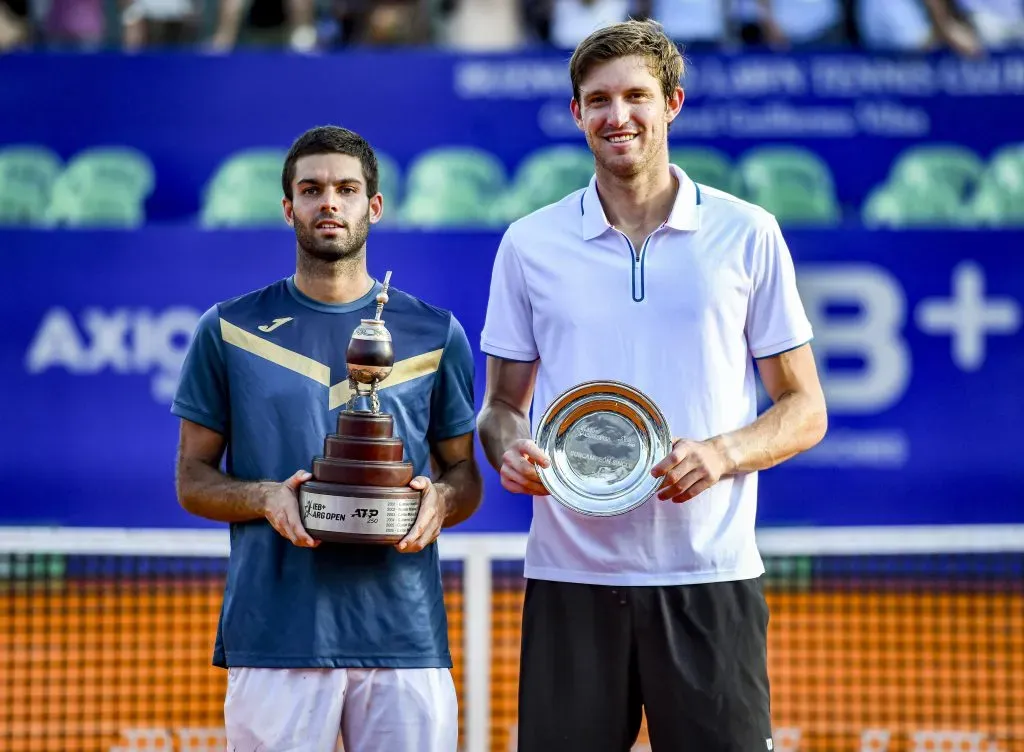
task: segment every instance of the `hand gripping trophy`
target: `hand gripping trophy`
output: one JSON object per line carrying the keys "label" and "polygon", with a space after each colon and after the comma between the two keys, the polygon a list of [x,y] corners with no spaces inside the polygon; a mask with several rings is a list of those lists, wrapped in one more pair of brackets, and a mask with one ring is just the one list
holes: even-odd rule
{"label": "hand gripping trophy", "polygon": [[[380,411],[378,385],[391,374],[394,358],[391,336],[381,317],[391,276],[388,270],[380,293],[376,297],[377,307],[374,319],[363,319],[352,335],[345,354],[351,397],[338,416],[337,433],[326,436],[323,456],[313,458],[312,480],[299,487],[300,516],[307,531],[314,539],[330,542],[393,544],[405,537],[416,520],[422,493],[409,487],[414,471],[412,464],[404,459],[403,439],[393,436],[394,416]],[[370,401],[370,411],[356,409],[361,399]]]}

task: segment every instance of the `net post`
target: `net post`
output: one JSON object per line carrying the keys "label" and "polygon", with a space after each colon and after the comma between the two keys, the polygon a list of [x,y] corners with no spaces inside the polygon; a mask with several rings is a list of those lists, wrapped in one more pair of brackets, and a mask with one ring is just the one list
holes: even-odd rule
{"label": "net post", "polygon": [[475,539],[465,552],[463,614],[465,628],[464,665],[465,684],[467,697],[465,721],[465,752],[487,752],[490,745],[490,695],[492,587],[491,559],[485,541]]}

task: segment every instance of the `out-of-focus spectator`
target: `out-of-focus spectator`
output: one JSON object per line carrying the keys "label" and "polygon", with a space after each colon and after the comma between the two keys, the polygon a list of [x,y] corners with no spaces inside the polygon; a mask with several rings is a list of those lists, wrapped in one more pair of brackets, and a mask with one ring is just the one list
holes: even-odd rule
{"label": "out-of-focus spectator", "polygon": [[863,46],[869,50],[923,52],[947,47],[964,56],[976,56],[983,53],[982,43],[970,25],[957,15],[957,8],[947,0],[859,0],[857,8],[857,21]]}
{"label": "out-of-focus spectator", "polygon": [[192,0],[124,0],[122,15],[122,32],[123,46],[128,50],[136,50],[146,47],[159,47],[193,45],[199,41],[200,13]]}
{"label": "out-of-focus spectator", "polygon": [[958,0],[959,4],[986,48],[995,50],[1024,47],[1024,0]]}
{"label": "out-of-focus spectator", "polygon": [[429,44],[436,40],[436,16],[449,6],[449,0],[328,0],[328,6],[319,13],[316,0],[219,0],[220,6],[217,27],[211,41],[213,50],[226,51],[238,46],[258,46],[281,47],[303,52],[321,48],[360,46],[401,46]]}
{"label": "out-of-focus spectator", "polygon": [[328,44],[343,46],[358,45],[384,46],[403,45],[419,45],[431,43],[435,37],[434,11],[440,7],[431,0],[335,0],[332,11],[332,23],[335,29],[329,36]]}
{"label": "out-of-focus spectator", "polygon": [[14,49],[29,44],[31,37],[27,0],[0,0],[0,52]]}
{"label": "out-of-focus spectator", "polygon": [[384,1],[378,0],[366,17],[361,42],[375,46],[394,45],[427,44],[432,39],[429,15],[421,3],[411,2],[404,2],[397,0]]}
{"label": "out-of-focus spectator", "polygon": [[448,47],[465,51],[494,50],[509,50],[521,47],[525,41],[521,9],[518,0],[453,0],[442,8],[443,28],[443,43]]}
{"label": "out-of-focus spectator", "polygon": [[39,40],[47,47],[83,51],[99,48],[103,45],[108,31],[103,0],[34,0],[29,7],[29,12],[37,24]]}
{"label": "out-of-focus spectator", "polygon": [[631,0],[528,0],[524,6],[528,21],[539,39],[562,49],[572,49],[590,33],[601,27],[626,20],[637,12],[637,3]]}
{"label": "out-of-focus spectator", "polygon": [[211,47],[217,51],[228,51],[237,45],[254,46],[286,47],[299,51],[308,51],[316,47],[317,35],[315,27],[315,0],[219,0],[219,11],[216,29],[211,40]]}
{"label": "out-of-focus spectator", "polygon": [[843,5],[840,0],[734,0],[733,16],[739,25],[741,41],[753,45],[765,45],[778,50],[839,46],[848,43]]}
{"label": "out-of-focus spectator", "polygon": [[656,20],[661,23],[667,35],[675,41],[683,44],[686,51],[691,52],[720,48],[729,38],[729,24],[728,20],[730,0],[644,0],[638,4],[638,14]]}
{"label": "out-of-focus spectator", "polygon": [[0,0],[0,50],[34,46],[85,51],[120,41],[127,50],[158,46],[192,46],[208,35],[207,48],[223,52],[251,45],[300,51],[353,46],[439,45],[462,50],[511,50],[532,40],[570,50],[595,29],[630,18],[651,18],[661,23],[667,34],[690,53],[745,45],[780,50],[823,48],[851,45],[868,50],[919,53],[947,48],[966,56],[982,55],[986,49],[1024,48],[1024,0]]}

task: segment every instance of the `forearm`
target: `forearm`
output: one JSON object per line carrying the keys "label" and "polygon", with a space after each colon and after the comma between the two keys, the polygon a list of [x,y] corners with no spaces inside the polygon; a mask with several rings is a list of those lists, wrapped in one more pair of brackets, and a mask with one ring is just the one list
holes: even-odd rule
{"label": "forearm", "polygon": [[783,395],[751,424],[741,429],[714,437],[710,441],[721,453],[726,460],[725,475],[748,473],[771,468],[814,446],[823,438],[827,425],[826,411],[822,400],[802,392],[791,392]]}
{"label": "forearm", "polygon": [[501,468],[503,453],[518,439],[531,439],[529,417],[504,402],[492,401],[484,405],[479,415],[477,424],[481,443],[486,457],[490,465],[497,470]]}
{"label": "forearm", "polygon": [[457,463],[448,468],[434,483],[435,490],[442,499],[445,516],[442,527],[452,527],[468,519],[479,507],[482,497],[482,478],[475,460],[468,459]]}
{"label": "forearm", "polygon": [[179,502],[184,509],[194,515],[219,522],[242,522],[263,518],[266,495],[274,484],[267,482],[248,482],[231,478],[210,465],[197,459],[183,459],[179,464],[176,481]]}

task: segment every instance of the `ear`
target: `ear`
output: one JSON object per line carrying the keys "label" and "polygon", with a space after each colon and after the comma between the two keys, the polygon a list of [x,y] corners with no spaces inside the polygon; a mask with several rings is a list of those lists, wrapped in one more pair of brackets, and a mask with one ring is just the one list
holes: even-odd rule
{"label": "ear", "polygon": [[282,203],[284,218],[289,226],[294,226],[294,213],[292,201],[287,198],[283,198]]}
{"label": "ear", "polygon": [[369,204],[369,220],[371,224],[375,224],[381,220],[383,212],[383,204],[384,202],[383,195],[379,192],[371,198]]}
{"label": "ear", "polygon": [[581,107],[575,98],[573,98],[570,103],[570,109],[574,120],[579,130],[584,131],[584,126]]}
{"label": "ear", "polygon": [[677,86],[666,102],[666,118],[667,122],[671,122],[679,115],[685,99],[685,93],[682,87]]}

